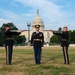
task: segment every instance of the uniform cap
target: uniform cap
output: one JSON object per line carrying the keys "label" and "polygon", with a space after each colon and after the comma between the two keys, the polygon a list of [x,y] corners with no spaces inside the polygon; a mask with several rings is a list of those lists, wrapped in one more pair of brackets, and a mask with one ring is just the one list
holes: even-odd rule
{"label": "uniform cap", "polygon": [[7,27],[11,27],[8,25],[4,26]]}
{"label": "uniform cap", "polygon": [[35,25],[35,28],[40,28],[40,25]]}

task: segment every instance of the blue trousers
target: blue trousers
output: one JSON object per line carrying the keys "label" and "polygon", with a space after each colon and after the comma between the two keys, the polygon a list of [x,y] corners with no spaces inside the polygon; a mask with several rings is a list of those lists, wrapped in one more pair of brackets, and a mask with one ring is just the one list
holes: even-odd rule
{"label": "blue trousers", "polygon": [[5,46],[6,52],[6,64],[11,64],[12,58],[13,46]]}
{"label": "blue trousers", "polygon": [[40,64],[41,58],[41,54],[42,50],[41,47],[34,47],[34,51],[35,61],[36,64]]}
{"label": "blue trousers", "polygon": [[68,47],[63,46],[62,48],[64,59],[64,64],[69,64],[69,56],[68,51]]}

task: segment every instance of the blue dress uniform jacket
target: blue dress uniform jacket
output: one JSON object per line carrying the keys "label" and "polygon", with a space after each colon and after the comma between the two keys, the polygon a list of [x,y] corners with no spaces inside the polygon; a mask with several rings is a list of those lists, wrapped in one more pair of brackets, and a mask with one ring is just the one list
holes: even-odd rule
{"label": "blue dress uniform jacket", "polygon": [[64,32],[54,31],[53,33],[57,35],[61,36],[61,44],[63,53],[64,59],[64,64],[67,64],[65,63],[69,64],[69,58],[68,49],[69,45],[68,41],[69,37],[69,32],[68,31]]}
{"label": "blue dress uniform jacket", "polygon": [[33,32],[31,39],[31,45],[33,46],[34,50],[35,62],[36,64],[40,64],[41,58],[41,54],[42,50],[41,47],[43,46],[44,42],[44,36],[42,32],[36,33],[37,32]]}
{"label": "blue dress uniform jacket", "polygon": [[44,36],[42,32],[38,32],[40,33],[33,32],[31,39],[31,45],[33,45],[35,47],[42,47],[44,43]]}
{"label": "blue dress uniform jacket", "polygon": [[10,30],[4,32],[5,42],[5,46],[8,45],[13,46],[13,35],[19,35],[21,33],[19,32],[13,32]]}
{"label": "blue dress uniform jacket", "polygon": [[68,42],[69,36],[69,32],[68,31],[66,32],[62,32],[56,31],[52,33],[60,36],[61,36],[61,46],[67,46],[68,48],[69,44]]}
{"label": "blue dress uniform jacket", "polygon": [[13,45],[13,35],[17,35],[21,33],[19,32],[13,32],[10,30],[8,30],[4,32],[5,39],[5,43],[6,55],[6,64],[11,65],[12,57]]}

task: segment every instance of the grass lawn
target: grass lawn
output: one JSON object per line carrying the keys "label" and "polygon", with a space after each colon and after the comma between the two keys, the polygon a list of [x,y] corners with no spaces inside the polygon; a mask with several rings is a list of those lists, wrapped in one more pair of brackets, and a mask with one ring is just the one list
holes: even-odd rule
{"label": "grass lawn", "polygon": [[5,49],[3,48],[0,49],[0,75],[75,75],[75,49],[74,47],[70,47],[69,50],[70,65],[64,65],[63,62],[63,56],[62,52],[61,47],[49,47],[43,48],[42,53],[42,58],[41,63],[40,65],[36,65],[34,61],[34,57],[33,50],[32,48],[25,48],[27,47],[23,48],[21,48],[17,47],[19,48],[14,48],[13,55],[12,65],[10,66],[11,65],[6,65],[5,62]]}

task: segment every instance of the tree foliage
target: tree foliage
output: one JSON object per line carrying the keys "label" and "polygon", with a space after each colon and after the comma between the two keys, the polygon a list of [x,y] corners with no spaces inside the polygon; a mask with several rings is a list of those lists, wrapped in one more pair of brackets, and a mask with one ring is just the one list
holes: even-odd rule
{"label": "tree foliage", "polygon": [[1,27],[0,29],[0,46],[3,46],[4,44],[4,36],[2,30],[1,32]]}
{"label": "tree foliage", "polygon": [[[68,39],[70,44],[75,44],[75,30],[71,31],[69,31],[69,39]],[[61,40],[61,36],[53,35],[50,40],[50,43],[60,43]],[[61,27],[60,29],[59,27],[58,31],[62,31]]]}
{"label": "tree foliage", "polygon": [[75,30],[71,31],[69,31],[69,42],[73,44],[75,44]]}
{"label": "tree foliage", "polygon": [[[61,36],[53,35],[50,40],[50,43],[58,43],[59,45],[61,38]],[[62,31],[62,30],[61,26],[58,30],[58,31]]]}
{"label": "tree foliage", "polygon": [[50,43],[59,43],[60,42],[58,36],[57,35],[53,35],[50,40]]}
{"label": "tree foliage", "polygon": [[[5,24],[5,22],[0,29],[0,44],[1,46],[4,45],[4,37],[3,33],[5,30],[5,26],[8,25],[9,25],[12,30],[18,30],[18,29],[13,23],[9,23]],[[14,38],[14,44],[18,44],[25,43],[26,39],[25,36],[21,36],[17,35],[12,37]]]}

